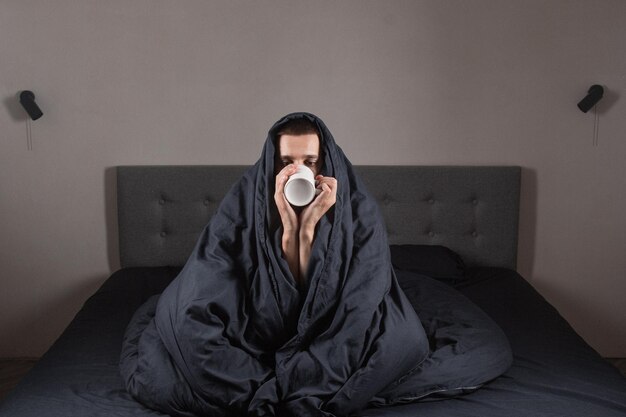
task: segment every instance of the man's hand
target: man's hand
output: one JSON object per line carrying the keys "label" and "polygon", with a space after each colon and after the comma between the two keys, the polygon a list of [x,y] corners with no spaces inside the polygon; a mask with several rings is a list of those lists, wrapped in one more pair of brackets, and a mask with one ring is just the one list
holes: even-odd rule
{"label": "man's hand", "polygon": [[274,199],[282,221],[284,233],[291,234],[297,234],[299,228],[298,217],[284,195],[284,188],[286,183],[290,176],[296,172],[296,164],[289,164],[282,169],[276,176],[275,185],[275,190]]}
{"label": "man's hand", "polygon": [[337,184],[337,180],[332,177],[325,177],[321,175],[317,175],[315,178],[318,184],[316,188],[322,191],[317,196],[300,214],[300,234],[304,231],[308,232],[312,232],[321,218],[336,202]]}

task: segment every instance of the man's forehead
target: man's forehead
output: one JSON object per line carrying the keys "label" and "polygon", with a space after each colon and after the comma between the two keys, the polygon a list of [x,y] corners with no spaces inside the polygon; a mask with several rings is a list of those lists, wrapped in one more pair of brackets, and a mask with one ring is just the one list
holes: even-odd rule
{"label": "man's forehead", "polygon": [[297,156],[304,155],[308,157],[313,156],[318,156],[319,152],[319,140],[316,134],[312,134],[308,135],[300,135],[296,136],[288,135],[282,135],[279,140],[279,148],[281,156]]}

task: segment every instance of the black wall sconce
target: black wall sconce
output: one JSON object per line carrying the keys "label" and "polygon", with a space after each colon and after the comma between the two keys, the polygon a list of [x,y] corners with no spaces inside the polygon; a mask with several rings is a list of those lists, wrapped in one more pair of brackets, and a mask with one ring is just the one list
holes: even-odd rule
{"label": "black wall sconce", "polygon": [[594,107],[599,100],[603,97],[604,92],[604,88],[600,85],[595,84],[590,87],[587,94],[577,105],[582,112],[587,113],[590,109]]}
{"label": "black wall sconce", "polygon": [[19,99],[20,103],[24,109],[28,114],[32,120],[36,120],[40,118],[43,114],[43,113],[35,101],[35,96],[33,92],[28,90],[24,90],[19,93]]}

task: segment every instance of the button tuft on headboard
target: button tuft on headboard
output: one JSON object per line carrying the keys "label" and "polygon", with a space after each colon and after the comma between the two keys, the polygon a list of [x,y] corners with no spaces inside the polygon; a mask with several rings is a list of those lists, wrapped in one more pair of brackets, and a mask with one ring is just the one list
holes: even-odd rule
{"label": "button tuft on headboard", "polygon": [[388,194],[384,194],[383,199],[382,197],[382,202],[384,205],[388,205],[395,200]]}

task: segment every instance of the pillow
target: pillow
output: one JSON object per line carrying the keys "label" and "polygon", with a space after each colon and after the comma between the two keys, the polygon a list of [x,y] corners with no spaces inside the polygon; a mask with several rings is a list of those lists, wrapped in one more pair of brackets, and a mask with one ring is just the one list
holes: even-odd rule
{"label": "pillow", "polygon": [[403,245],[390,245],[391,261],[394,268],[404,271],[414,272],[434,278],[446,281],[456,282],[467,279],[465,265],[461,257],[455,252],[445,246],[435,245],[416,245],[407,244]]}

